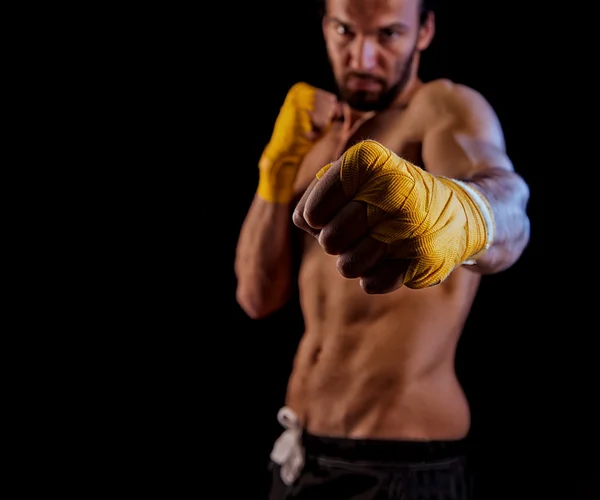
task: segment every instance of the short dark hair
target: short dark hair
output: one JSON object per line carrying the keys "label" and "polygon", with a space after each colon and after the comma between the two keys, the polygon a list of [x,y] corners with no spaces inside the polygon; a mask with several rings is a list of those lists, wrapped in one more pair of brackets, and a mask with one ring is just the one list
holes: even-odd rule
{"label": "short dark hair", "polygon": [[[420,0],[420,24],[423,25],[427,19],[430,12],[434,12],[435,8],[436,0]],[[319,17],[323,17],[325,14],[325,6],[326,0],[317,0]]]}

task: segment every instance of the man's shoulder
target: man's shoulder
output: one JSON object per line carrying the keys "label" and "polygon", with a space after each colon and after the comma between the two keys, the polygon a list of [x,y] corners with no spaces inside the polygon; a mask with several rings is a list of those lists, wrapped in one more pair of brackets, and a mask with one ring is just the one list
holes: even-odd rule
{"label": "man's shoulder", "polygon": [[448,78],[438,78],[432,80],[423,82],[419,88],[415,95],[422,94],[430,95],[438,93],[442,93],[450,91],[457,85],[461,85],[459,83]]}
{"label": "man's shoulder", "polygon": [[409,106],[417,114],[435,122],[445,117],[469,120],[490,119],[495,120],[495,112],[486,98],[477,90],[467,85],[443,78],[425,82],[415,93]]}
{"label": "man's shoulder", "polygon": [[465,105],[474,104],[478,104],[485,99],[481,93],[468,85],[445,78],[440,78],[423,83],[414,94],[411,105],[423,105],[435,107],[443,107],[448,105],[459,104]]}

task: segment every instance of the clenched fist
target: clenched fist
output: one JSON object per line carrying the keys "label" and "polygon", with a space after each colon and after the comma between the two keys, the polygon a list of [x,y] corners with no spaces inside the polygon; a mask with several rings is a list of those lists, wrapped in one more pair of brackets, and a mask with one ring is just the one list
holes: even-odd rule
{"label": "clenched fist", "polygon": [[318,139],[325,133],[339,110],[339,106],[335,95],[302,82],[293,85],[285,99],[275,123],[274,129],[270,140],[263,152],[259,162],[259,178],[258,195],[264,200],[275,203],[289,203],[293,196],[293,185],[302,160],[314,143]]}
{"label": "clenched fist", "polygon": [[404,285],[410,288],[418,289],[440,284],[458,265],[471,263],[491,245],[494,233],[494,221],[491,209],[486,199],[473,185],[443,177],[436,177],[404,160],[376,141],[368,140],[352,146],[335,162],[322,168],[294,210],[293,219],[297,226],[314,235],[327,253],[339,256],[337,263],[339,272],[346,278],[360,278],[361,287],[368,293],[388,293]]}

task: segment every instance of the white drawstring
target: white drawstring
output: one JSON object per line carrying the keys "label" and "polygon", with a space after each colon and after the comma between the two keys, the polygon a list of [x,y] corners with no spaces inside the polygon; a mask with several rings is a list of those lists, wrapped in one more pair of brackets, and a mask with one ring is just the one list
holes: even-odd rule
{"label": "white drawstring", "polygon": [[281,477],[284,483],[288,485],[292,484],[298,476],[304,464],[304,452],[301,441],[302,428],[296,414],[288,407],[284,407],[279,410],[277,417],[280,424],[286,429],[276,441],[270,456],[272,461],[281,466]]}

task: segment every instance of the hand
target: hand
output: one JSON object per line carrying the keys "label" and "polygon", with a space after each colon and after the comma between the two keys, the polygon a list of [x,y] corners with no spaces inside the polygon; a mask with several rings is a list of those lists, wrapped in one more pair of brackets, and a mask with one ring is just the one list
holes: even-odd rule
{"label": "hand", "polygon": [[485,198],[473,188],[453,180],[434,176],[402,159],[377,142],[368,140],[354,145],[335,162],[323,168],[309,187],[295,209],[292,219],[297,226],[318,238],[319,243],[327,253],[338,256],[337,267],[341,275],[347,278],[360,278],[360,285],[366,293],[389,293],[404,285],[415,289],[438,285],[458,266],[471,260],[489,247],[493,234],[493,217]]}
{"label": "hand", "polygon": [[307,132],[307,137],[313,142],[319,139],[329,128],[334,119],[342,116],[342,108],[340,103],[335,95],[331,93],[321,89],[314,88],[314,102],[309,114],[311,126],[311,130]]}
{"label": "hand", "polygon": [[294,181],[303,158],[310,149],[316,140],[324,134],[340,109],[335,95],[302,82],[294,85],[289,91],[275,123],[273,133],[269,142],[262,154],[259,163],[260,173],[258,191],[258,195],[267,201],[275,203],[288,203],[292,199]]}

